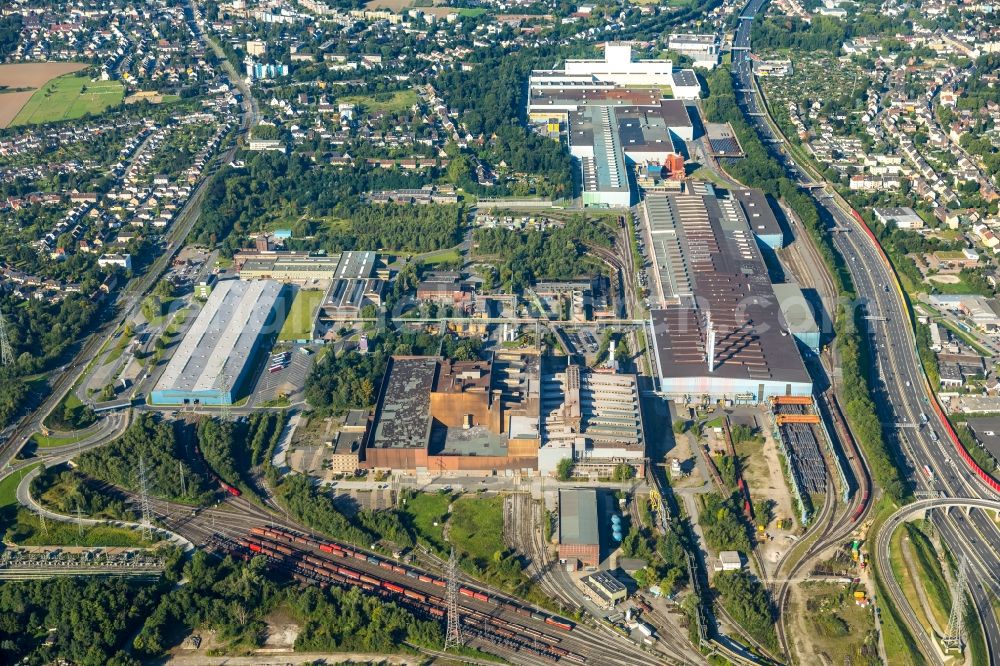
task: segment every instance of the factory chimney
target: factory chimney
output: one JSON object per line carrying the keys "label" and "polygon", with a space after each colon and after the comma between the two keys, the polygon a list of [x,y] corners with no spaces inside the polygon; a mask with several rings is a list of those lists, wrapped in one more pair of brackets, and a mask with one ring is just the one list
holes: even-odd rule
{"label": "factory chimney", "polygon": [[708,369],[710,373],[714,372],[715,362],[715,355],[716,335],[712,323],[710,309],[707,313],[707,342],[706,349],[707,353]]}

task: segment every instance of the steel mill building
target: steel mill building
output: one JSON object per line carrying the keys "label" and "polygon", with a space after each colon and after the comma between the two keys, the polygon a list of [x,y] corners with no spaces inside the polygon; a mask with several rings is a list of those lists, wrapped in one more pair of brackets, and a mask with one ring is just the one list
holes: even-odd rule
{"label": "steel mill building", "polygon": [[641,208],[647,244],[652,256],[650,329],[662,394],[689,402],[722,400],[748,404],[761,403],[771,397],[783,395],[812,395],[812,382],[776,296],[758,243],[757,232],[772,234],[771,224],[748,215],[743,205],[747,196],[717,190],[710,184],[686,180],[680,192],[647,193]]}

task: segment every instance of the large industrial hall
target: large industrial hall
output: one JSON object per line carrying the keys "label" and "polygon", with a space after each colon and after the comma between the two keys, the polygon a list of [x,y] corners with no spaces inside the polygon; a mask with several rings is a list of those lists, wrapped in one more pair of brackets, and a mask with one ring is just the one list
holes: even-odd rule
{"label": "large industrial hall", "polygon": [[753,229],[743,204],[746,198],[728,194],[722,198],[710,184],[685,181],[683,192],[647,193],[641,208],[653,261],[650,323],[661,390],[666,395],[691,401],[730,401],[736,403],[759,403],[777,395],[811,395],[812,383],[779,304],[755,235],[755,229],[769,234],[777,224],[753,216]]}
{"label": "large industrial hall", "polygon": [[248,281],[226,280],[218,283],[197,318],[177,348],[151,395],[152,403],[160,405],[181,405],[192,404],[215,405],[232,404],[252,372],[254,361],[263,341],[280,329],[283,308],[278,306],[283,284],[268,280]]}

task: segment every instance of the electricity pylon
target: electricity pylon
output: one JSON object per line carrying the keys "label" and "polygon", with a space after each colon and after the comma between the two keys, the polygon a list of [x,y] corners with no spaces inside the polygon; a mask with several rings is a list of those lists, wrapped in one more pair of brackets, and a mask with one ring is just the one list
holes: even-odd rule
{"label": "electricity pylon", "polygon": [[139,464],[140,510],[142,514],[141,523],[141,527],[143,538],[147,540],[152,540],[152,527],[151,512],[148,495],[144,457],[140,455]]}
{"label": "electricity pylon", "polygon": [[454,547],[452,547],[447,570],[448,577],[447,582],[447,627],[445,643],[445,649],[462,645],[462,640],[458,604],[458,586],[457,563]]}
{"label": "electricity pylon", "polygon": [[947,632],[942,641],[947,652],[956,649],[960,652],[964,649],[965,637],[965,591],[968,581],[968,556],[964,554],[959,567],[959,572],[951,591],[952,603]]}

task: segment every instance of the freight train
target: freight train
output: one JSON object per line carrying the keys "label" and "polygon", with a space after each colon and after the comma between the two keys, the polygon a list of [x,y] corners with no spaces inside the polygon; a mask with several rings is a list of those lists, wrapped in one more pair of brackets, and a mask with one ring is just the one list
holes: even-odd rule
{"label": "freight train", "polygon": [[[344,586],[357,586],[367,591],[393,598],[433,617],[444,618],[448,604],[443,597],[410,588],[347,565],[352,559],[375,565],[383,569],[443,588],[448,585],[445,581],[404,566],[336,544],[279,529],[254,527],[247,538],[236,542],[242,551],[233,553],[247,559],[253,554],[264,555],[275,565],[290,572],[294,580],[327,586],[332,583]],[[536,629],[470,608],[462,608],[463,621],[471,625],[478,621],[484,631],[517,643],[515,649],[527,649],[552,659],[584,663],[582,657],[555,645],[561,641],[560,637],[547,635]],[[470,586],[461,586],[458,591],[462,596],[505,609],[565,631],[572,631],[573,625],[562,618],[533,610],[512,600],[489,594]],[[290,548],[285,543],[311,547],[343,559],[342,563],[322,559],[302,550]]]}
{"label": "freight train", "polygon": [[[446,581],[427,574],[345,546],[276,528],[267,528],[255,527],[250,530],[250,535],[269,538],[277,542],[286,542],[315,548],[323,552],[347,559],[357,559],[395,573],[404,575],[443,588],[447,586]],[[486,603],[493,604],[546,623],[566,631],[571,631],[573,627],[571,623],[561,618],[532,610],[518,604],[512,600],[495,595],[491,595],[468,586],[464,586],[459,589],[461,595]]]}
{"label": "freight train", "polygon": [[196,443],[194,447],[194,450],[197,457],[204,465],[206,471],[215,483],[225,492],[231,495],[238,497],[241,495],[241,491],[237,488],[227,483],[215,474],[215,472],[203,457],[200,451],[200,446]]}

